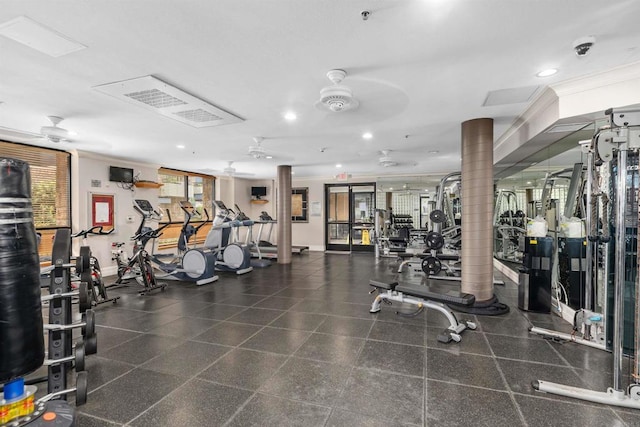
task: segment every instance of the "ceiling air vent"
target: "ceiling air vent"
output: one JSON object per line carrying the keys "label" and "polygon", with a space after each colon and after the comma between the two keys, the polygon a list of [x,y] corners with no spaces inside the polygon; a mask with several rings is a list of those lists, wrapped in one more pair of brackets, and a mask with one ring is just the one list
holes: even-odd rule
{"label": "ceiling air vent", "polygon": [[189,94],[152,76],[147,76],[139,78],[96,86],[95,90],[136,105],[197,128],[224,125],[243,121],[243,119],[227,112],[211,104]]}
{"label": "ceiling air vent", "polygon": [[495,106],[529,102],[533,97],[539,88],[538,86],[529,86],[527,87],[523,87],[504,89],[496,90],[488,92],[487,96],[482,106]]}

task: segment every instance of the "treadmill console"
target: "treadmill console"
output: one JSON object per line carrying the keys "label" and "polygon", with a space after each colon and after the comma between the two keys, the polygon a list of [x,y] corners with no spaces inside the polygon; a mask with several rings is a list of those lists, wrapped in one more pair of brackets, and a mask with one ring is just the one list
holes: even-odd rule
{"label": "treadmill console", "polygon": [[216,208],[217,209],[223,211],[228,211],[228,209],[225,204],[222,201],[216,200],[212,202]]}
{"label": "treadmill console", "polygon": [[153,208],[151,204],[148,200],[140,199],[135,199],[134,202],[134,207],[140,211],[142,213],[148,215],[154,213],[154,212]]}

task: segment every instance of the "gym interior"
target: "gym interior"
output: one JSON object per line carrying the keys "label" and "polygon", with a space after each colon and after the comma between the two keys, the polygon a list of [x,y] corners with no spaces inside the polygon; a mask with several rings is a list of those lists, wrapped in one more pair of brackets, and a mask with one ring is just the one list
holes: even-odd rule
{"label": "gym interior", "polygon": [[4,0],[0,9],[0,408],[0,426],[640,426],[640,278],[638,261],[640,125],[640,4],[636,1],[511,1],[373,0],[302,2],[298,0],[154,2]]}

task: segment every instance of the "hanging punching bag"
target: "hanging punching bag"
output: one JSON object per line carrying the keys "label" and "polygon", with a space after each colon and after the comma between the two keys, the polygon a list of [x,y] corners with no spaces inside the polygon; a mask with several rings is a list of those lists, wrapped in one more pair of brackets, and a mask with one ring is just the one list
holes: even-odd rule
{"label": "hanging punching bag", "polygon": [[25,161],[7,158],[0,158],[0,383],[28,374],[41,366],[44,360],[44,344],[40,284],[40,270],[36,236],[30,193],[31,182],[29,166]]}

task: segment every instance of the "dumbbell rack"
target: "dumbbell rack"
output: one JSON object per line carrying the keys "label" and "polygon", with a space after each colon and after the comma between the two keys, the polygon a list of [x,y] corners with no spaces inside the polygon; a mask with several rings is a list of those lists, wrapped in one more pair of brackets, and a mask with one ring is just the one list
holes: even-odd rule
{"label": "dumbbell rack", "polygon": [[[93,313],[86,302],[88,298],[86,285],[80,287],[78,294],[85,324],[83,337],[89,345],[85,347],[84,340],[73,349],[73,336],[72,295],[70,267],[71,239],[71,233],[69,229],[60,229],[56,231],[52,253],[53,268],[49,289],[50,295],[67,295],[50,299],[49,314],[48,337],[48,393],[53,394],[58,398],[66,400],[66,394],[75,391],[67,387],[67,375],[72,366],[70,360],[84,359],[84,352],[89,354],[95,353],[96,341],[93,320]],[[77,373],[75,392],[76,392],[76,406],[86,403],[87,385],[87,372],[81,371]],[[84,269],[89,269],[89,257],[81,257],[75,262],[76,273],[80,275]],[[68,362],[54,363],[62,358]]]}

